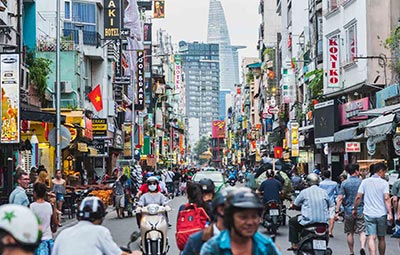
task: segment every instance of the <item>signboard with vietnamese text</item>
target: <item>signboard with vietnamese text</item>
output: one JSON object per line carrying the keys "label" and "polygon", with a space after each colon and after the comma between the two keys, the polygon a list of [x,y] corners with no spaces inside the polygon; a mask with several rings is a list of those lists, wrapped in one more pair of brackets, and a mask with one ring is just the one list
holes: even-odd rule
{"label": "signboard with vietnamese text", "polygon": [[99,118],[95,119],[92,119],[92,124],[93,136],[96,137],[107,137],[107,119],[105,118]]}
{"label": "signboard with vietnamese text", "polygon": [[298,157],[299,155],[299,138],[298,140],[299,134],[298,130],[299,128],[299,124],[296,122],[292,122],[291,124],[290,122],[291,130],[291,146],[292,144],[291,151],[291,156],[294,157]]}
{"label": "signboard with vietnamese text", "polygon": [[340,118],[340,125],[344,126],[347,125],[357,123],[362,120],[364,120],[368,118],[367,116],[358,116],[358,115],[360,111],[364,111],[369,109],[369,99],[370,98],[366,97],[361,99],[352,101],[344,104],[339,105],[338,107]]}
{"label": "signboard with vietnamese text", "polygon": [[1,106],[1,143],[20,143],[20,114],[19,110],[20,80],[20,63],[18,54],[1,54],[0,61],[0,75],[2,95]]}
{"label": "signboard with vietnamese text", "polygon": [[359,142],[346,142],[345,145],[345,152],[348,153],[354,153],[359,152],[361,151],[360,144]]}
{"label": "signboard with vietnamese text", "polygon": [[104,0],[104,39],[119,39],[120,35],[121,23],[122,18],[121,15],[121,0]]}
{"label": "signboard with vietnamese text", "polygon": [[225,128],[226,124],[225,121],[217,120],[212,122],[212,138],[225,138]]}

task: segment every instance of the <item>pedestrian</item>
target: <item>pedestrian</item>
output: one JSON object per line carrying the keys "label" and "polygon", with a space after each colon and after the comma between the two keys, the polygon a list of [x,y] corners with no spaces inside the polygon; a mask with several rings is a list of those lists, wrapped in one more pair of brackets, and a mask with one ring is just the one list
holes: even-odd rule
{"label": "pedestrian", "polygon": [[217,236],[221,231],[225,229],[224,222],[224,205],[228,192],[228,188],[225,189],[215,194],[212,204],[213,207],[212,210],[215,220],[207,227],[203,230],[191,235],[190,236],[181,254],[182,255],[195,255],[200,254],[200,252],[202,245],[214,236]]}
{"label": "pedestrian", "polygon": [[381,162],[374,164],[373,171],[374,173],[370,178],[364,179],[359,187],[357,195],[354,202],[354,207],[352,210],[353,217],[357,217],[358,212],[357,208],[364,197],[364,216],[366,227],[366,234],[368,241],[369,254],[376,255],[376,240],[378,237],[378,249],[380,255],[384,255],[386,248],[385,237],[387,229],[387,222],[393,221],[389,192],[389,183],[384,179],[387,168],[385,164]]}
{"label": "pedestrian", "polygon": [[116,181],[114,185],[113,192],[114,194],[116,213],[117,211],[117,217],[120,219],[124,217],[125,198],[125,194],[124,185],[127,179],[126,175],[122,174]]}
{"label": "pedestrian", "polygon": [[320,180],[319,176],[315,173],[311,173],[306,177],[306,182],[309,187],[301,191],[291,206],[291,208],[296,209],[301,209],[301,214],[296,217],[292,217],[289,221],[289,240],[292,244],[288,251],[293,251],[297,250],[299,241],[299,236],[304,226],[309,224],[316,223],[328,223],[329,219],[329,208],[334,205],[330,199],[326,191],[318,187]]}
{"label": "pedestrian", "polygon": [[180,170],[176,168],[174,171],[173,181],[175,196],[179,196],[181,192],[180,189],[180,187],[182,179],[182,175]]}
{"label": "pedestrian", "polygon": [[40,182],[38,182],[33,185],[33,194],[35,201],[30,206],[31,210],[37,215],[40,220],[42,232],[41,243],[36,251],[36,255],[50,255],[54,242],[52,234],[56,232],[57,228],[58,219],[57,218],[57,209],[55,204],[56,200],[55,198],[51,198],[51,203],[45,201],[46,191],[46,185]]}
{"label": "pedestrian", "polygon": [[39,166],[37,179],[36,179],[35,183],[38,182],[44,183],[46,185],[48,192],[50,189],[50,182],[48,177],[48,173],[44,166],[42,165],[40,166]]}
{"label": "pedestrian", "polygon": [[[101,225],[106,214],[106,209],[102,201],[96,197],[86,197],[81,203],[78,210],[78,223],[75,225],[60,232],[55,241],[52,253],[52,255],[82,255],[93,254],[116,255],[127,255],[130,253],[123,252],[113,240],[110,231],[105,227]],[[131,254],[141,254],[136,252]]]}
{"label": "pedestrian", "polygon": [[330,200],[330,204],[332,204],[332,205],[329,209],[329,235],[332,239],[334,237],[333,235],[333,231],[335,220],[335,202],[339,192],[339,188],[338,183],[330,179],[331,175],[331,172],[325,169],[322,173],[323,181],[320,182],[319,187],[322,189],[326,190]]}
{"label": "pedestrian", "polygon": [[354,202],[357,195],[357,192],[362,181],[360,178],[360,172],[359,165],[355,164],[351,164],[347,166],[347,172],[349,176],[346,180],[342,182],[337,200],[335,215],[335,219],[339,217],[341,205],[343,205],[344,209],[344,231],[347,236],[347,241],[350,252],[350,255],[354,255],[354,234],[359,234],[360,245],[361,247],[360,251],[360,255],[366,255],[365,248],[366,243],[365,226],[365,222],[363,212],[363,201],[360,202],[357,208],[357,217],[353,217],[352,212],[353,207],[354,209]]}
{"label": "pedestrian", "polygon": [[0,244],[2,255],[34,255],[37,247],[38,247],[41,240],[41,229],[36,215],[29,209],[25,206],[12,204],[8,204],[0,206]]}
{"label": "pedestrian", "polygon": [[12,204],[16,204],[26,206],[28,206],[30,202],[26,193],[26,189],[28,188],[29,180],[29,174],[22,170],[16,171],[15,178],[17,181],[18,186],[11,192],[9,199],[9,203]]}
{"label": "pedestrian", "polygon": [[173,194],[174,190],[174,186],[173,181],[174,173],[171,169],[167,169],[169,170],[166,170],[164,174],[166,187],[168,191],[168,193],[169,193]]}
{"label": "pedestrian", "polygon": [[[64,196],[66,193],[66,182],[62,177],[62,173],[60,169],[59,169],[57,170],[56,171],[56,178],[52,179],[52,183],[51,181],[52,187],[52,191],[55,195],[56,196],[56,200],[57,210],[59,211],[58,215],[61,215],[63,210],[62,211],[64,200],[65,202]],[[58,220],[59,223],[61,223],[61,217],[59,217]],[[58,225],[61,227],[61,224]]]}
{"label": "pedestrian", "polygon": [[248,254],[251,250],[253,255],[261,255],[265,254],[272,255],[279,255],[280,253],[271,238],[265,236],[258,232],[259,221],[264,207],[261,203],[256,193],[247,188],[238,188],[237,191],[233,191],[228,194],[225,204],[224,211],[224,225],[226,229],[222,231],[219,235],[214,237],[206,242],[201,249],[200,255],[243,254]]}

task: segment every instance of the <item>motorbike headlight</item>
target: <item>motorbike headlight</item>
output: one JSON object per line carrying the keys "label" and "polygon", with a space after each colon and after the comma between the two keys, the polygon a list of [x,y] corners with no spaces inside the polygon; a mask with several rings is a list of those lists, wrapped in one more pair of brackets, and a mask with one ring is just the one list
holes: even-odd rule
{"label": "motorbike headlight", "polygon": [[152,206],[148,206],[148,213],[152,215],[157,214],[159,209],[159,206],[155,205],[150,205]]}

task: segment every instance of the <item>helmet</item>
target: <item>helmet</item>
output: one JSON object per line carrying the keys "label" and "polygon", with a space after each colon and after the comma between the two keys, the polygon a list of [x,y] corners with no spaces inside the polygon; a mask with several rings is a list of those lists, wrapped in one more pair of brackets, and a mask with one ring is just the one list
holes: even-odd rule
{"label": "helmet", "polygon": [[92,222],[98,219],[102,219],[106,214],[106,209],[103,203],[98,197],[92,196],[91,197],[87,197],[83,199],[79,207],[78,212],[78,220],[84,220]]}
{"label": "helmet", "polygon": [[24,206],[12,204],[8,204],[0,206],[0,230],[4,231],[12,236],[23,249],[30,250],[34,251],[38,246],[41,240],[42,233],[39,226],[39,220],[33,212],[28,208]]}
{"label": "helmet", "polygon": [[215,186],[212,180],[211,179],[203,178],[205,179],[201,179],[199,182],[201,188],[203,193],[214,193],[215,191]]}
{"label": "helmet", "polygon": [[320,175],[321,173],[322,172],[318,169],[314,169],[313,172],[315,174]]}
{"label": "helmet", "polygon": [[240,188],[228,193],[225,204],[224,211],[224,223],[225,227],[229,229],[233,224],[233,214],[238,211],[249,209],[257,209],[261,213],[264,208],[257,194],[248,188]]}
{"label": "helmet", "polygon": [[212,201],[212,205],[213,213],[216,214],[217,214],[216,210],[218,206],[224,205],[224,204],[229,193],[235,191],[233,190],[237,190],[236,189],[232,187],[229,187],[225,188],[216,193]]}
{"label": "helmet", "polygon": [[275,174],[273,170],[271,169],[267,169],[266,174],[267,177],[270,178],[275,176]]}
{"label": "helmet", "polygon": [[158,183],[159,181],[159,179],[157,177],[153,176],[152,176],[147,179],[147,183],[155,182]]}
{"label": "helmet", "polygon": [[306,180],[306,182],[309,186],[314,185],[318,185],[320,180],[318,175],[314,173],[309,173],[311,174],[307,175]]}

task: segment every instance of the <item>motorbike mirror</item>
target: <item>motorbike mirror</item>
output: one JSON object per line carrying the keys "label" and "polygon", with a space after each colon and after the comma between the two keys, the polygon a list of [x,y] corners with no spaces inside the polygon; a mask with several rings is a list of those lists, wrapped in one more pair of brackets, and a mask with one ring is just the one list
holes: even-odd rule
{"label": "motorbike mirror", "polygon": [[123,247],[121,245],[120,249],[124,252],[132,253],[130,252],[132,252],[129,248]]}
{"label": "motorbike mirror", "polygon": [[131,234],[130,238],[130,242],[134,242],[140,237],[140,233],[141,232],[135,231]]}

